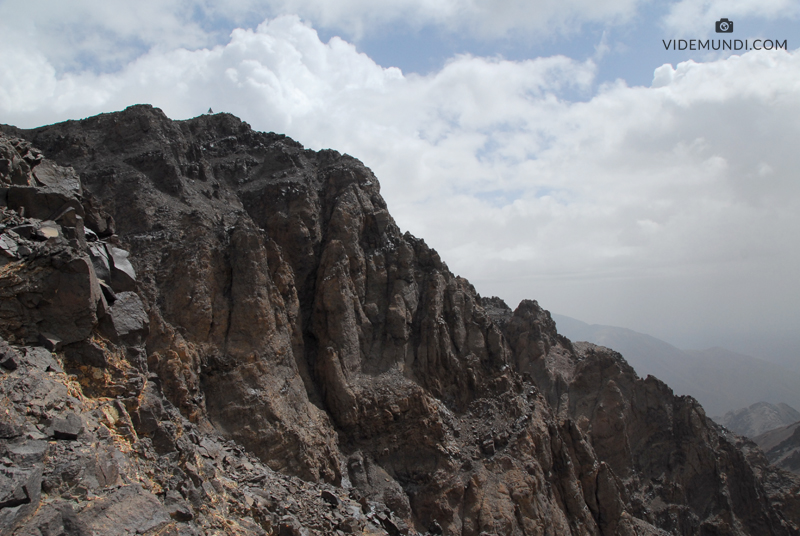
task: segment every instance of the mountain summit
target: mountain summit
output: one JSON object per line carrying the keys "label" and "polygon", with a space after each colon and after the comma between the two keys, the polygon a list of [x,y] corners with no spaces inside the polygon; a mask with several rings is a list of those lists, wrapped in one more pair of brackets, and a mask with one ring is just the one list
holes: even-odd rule
{"label": "mountain summit", "polygon": [[653,376],[641,380],[618,353],[592,344],[574,344],[557,333],[552,317],[534,301],[524,301],[513,311],[497,298],[482,298],[468,281],[455,275],[424,241],[399,230],[381,197],[377,179],[360,161],[332,150],[310,151],[283,135],[257,132],[227,113],[173,122],[158,109],[140,105],[120,112],[28,130],[0,126],[0,174],[2,201],[0,320],[0,455],[0,529],[5,534],[231,534],[688,535],[798,535],[800,488],[795,477],[772,467],[755,447],[711,422],[695,399],[678,396]]}

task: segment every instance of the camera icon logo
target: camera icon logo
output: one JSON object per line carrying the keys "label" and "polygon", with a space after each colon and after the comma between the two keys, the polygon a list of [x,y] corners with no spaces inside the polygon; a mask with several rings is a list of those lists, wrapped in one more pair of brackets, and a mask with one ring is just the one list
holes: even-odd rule
{"label": "camera icon logo", "polygon": [[716,33],[733,33],[733,22],[726,18],[722,18],[718,21],[716,21],[715,26]]}

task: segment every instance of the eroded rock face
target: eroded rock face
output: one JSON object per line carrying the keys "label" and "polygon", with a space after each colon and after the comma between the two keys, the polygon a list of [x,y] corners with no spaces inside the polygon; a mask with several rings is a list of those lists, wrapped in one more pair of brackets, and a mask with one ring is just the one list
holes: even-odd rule
{"label": "eroded rock face", "polygon": [[[150,106],[135,106],[122,112],[25,131],[6,126],[0,142],[0,179],[6,186],[0,242],[0,334],[13,344],[0,347],[4,398],[0,396],[0,443],[10,454],[12,491],[0,511],[8,529],[24,535],[51,526],[82,533],[112,530],[127,532],[266,534],[340,533],[409,534],[798,534],[797,482],[711,422],[693,399],[676,396],[656,378],[639,379],[618,353],[597,346],[575,345],[557,333],[548,313],[529,300],[512,312],[500,299],[482,299],[468,281],[453,275],[435,252],[421,240],[399,230],[389,214],[373,173],[354,158],[331,151],[312,152],[282,135],[258,133],[231,115],[218,114],[175,123]],[[41,438],[82,445],[38,454]],[[44,345],[49,357],[32,358],[24,345]],[[41,471],[41,495],[28,493],[37,483]]]}

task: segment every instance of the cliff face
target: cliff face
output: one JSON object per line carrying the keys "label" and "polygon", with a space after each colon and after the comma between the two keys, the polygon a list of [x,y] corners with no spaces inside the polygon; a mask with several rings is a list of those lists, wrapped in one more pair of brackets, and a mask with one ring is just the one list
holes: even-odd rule
{"label": "cliff face", "polygon": [[[2,385],[2,446],[16,499],[0,499],[0,526],[12,534],[87,534],[113,519],[116,533],[311,533],[574,534],[797,534],[800,511],[797,482],[711,422],[694,399],[676,396],[655,378],[639,379],[620,355],[602,347],[574,345],[557,333],[548,313],[529,300],[512,312],[498,299],[482,299],[465,279],[456,277],[424,241],[400,232],[389,214],[374,174],[355,159],[332,151],[312,152],[284,136],[254,132],[247,124],[225,113],[175,123],[150,106],[135,106],[122,112],[25,131],[3,126],[0,161],[5,200],[0,277],[0,333],[11,344]],[[32,445],[45,450],[39,456],[14,456]],[[72,422],[75,434],[56,433],[61,422]]]}

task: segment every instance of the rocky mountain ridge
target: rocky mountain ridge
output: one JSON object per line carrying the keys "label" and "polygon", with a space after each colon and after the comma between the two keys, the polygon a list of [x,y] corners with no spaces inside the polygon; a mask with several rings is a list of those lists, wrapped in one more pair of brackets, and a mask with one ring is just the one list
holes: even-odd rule
{"label": "rocky mountain ridge", "polygon": [[794,476],[771,467],[757,448],[712,423],[694,399],[677,396],[656,378],[640,379],[617,352],[589,344],[574,344],[557,333],[552,317],[531,300],[512,311],[501,300],[481,298],[467,280],[452,274],[437,253],[393,223],[373,173],[354,158],[331,151],[314,152],[281,135],[256,132],[232,115],[219,114],[172,122],[159,109],[137,105],[121,112],[29,130],[3,126],[0,158],[3,205],[0,281],[0,333],[4,339],[0,400],[3,495],[0,499],[0,527],[7,534],[415,534],[799,534],[800,487]]}
{"label": "rocky mountain ridge", "polygon": [[701,350],[683,350],[655,337],[624,328],[602,325],[591,325],[566,316],[554,314],[559,332],[573,340],[586,341],[612,348],[620,352],[641,376],[653,375],[666,382],[677,394],[693,396],[702,404],[707,413],[719,423],[725,425],[722,419],[727,412],[736,411],[762,401],[773,404],[784,403],[794,407],[800,407],[800,374],[791,369],[760,359],[718,347]]}
{"label": "rocky mountain ridge", "polygon": [[772,464],[800,475],[800,421],[778,428],[770,430],[752,439],[762,450]]}
{"label": "rocky mountain ridge", "polygon": [[800,421],[800,413],[789,405],[781,403],[776,405],[765,402],[758,402],[746,408],[726,413],[723,417],[714,419],[720,424],[738,434],[751,438],[755,438],[771,430],[782,428]]}

